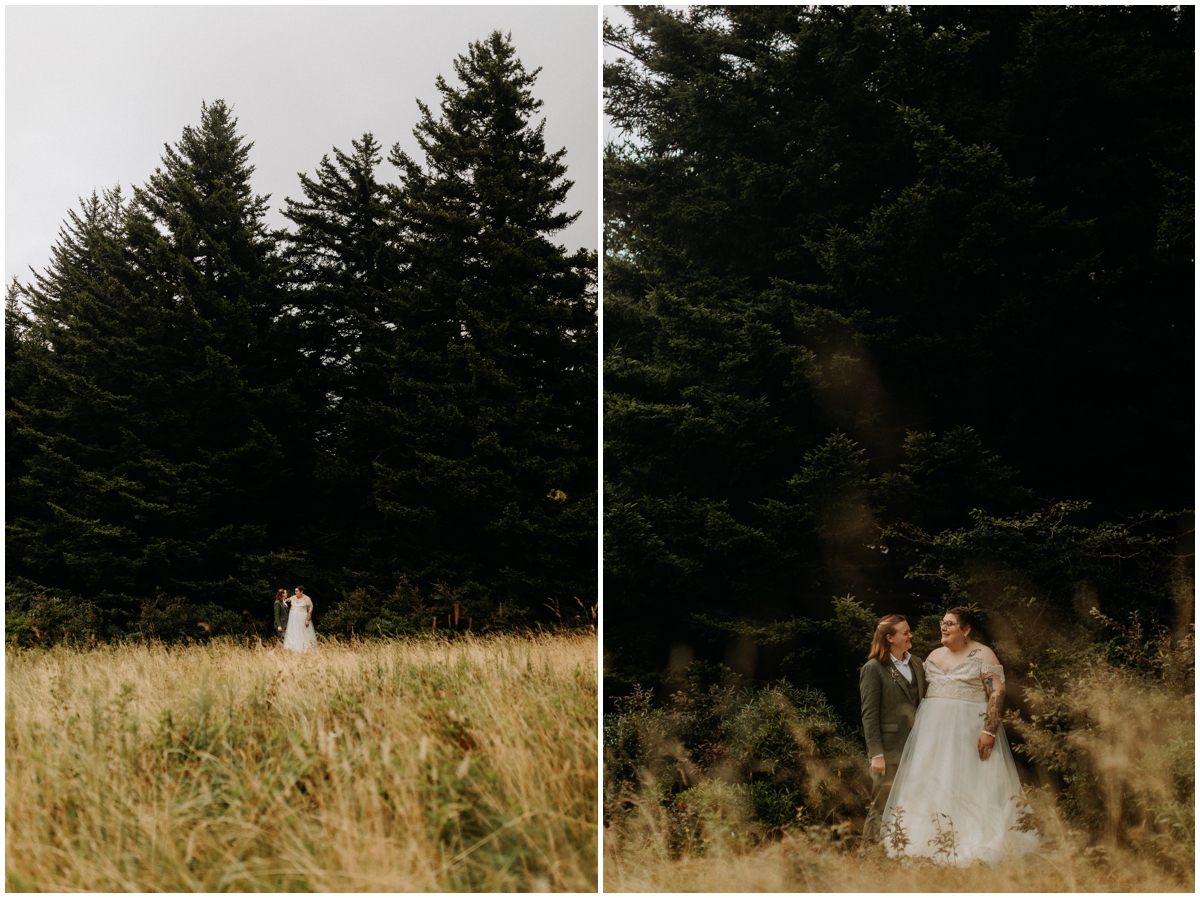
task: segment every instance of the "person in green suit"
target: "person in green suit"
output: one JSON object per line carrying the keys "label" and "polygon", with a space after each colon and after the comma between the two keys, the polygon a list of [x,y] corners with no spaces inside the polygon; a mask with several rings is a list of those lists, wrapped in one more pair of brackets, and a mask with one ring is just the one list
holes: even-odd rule
{"label": "person in green suit", "polygon": [[290,610],[286,602],[287,594],[285,589],[279,589],[276,594],[273,607],[274,615],[274,622],[276,635],[281,641],[286,631]]}
{"label": "person in green suit", "polygon": [[868,838],[878,838],[881,820],[905,743],[911,730],[926,686],[922,660],[911,655],[912,638],[911,629],[904,616],[893,614],[882,617],[877,625],[868,660],[861,669],[859,678],[862,720],[872,778],[872,797],[864,834]]}

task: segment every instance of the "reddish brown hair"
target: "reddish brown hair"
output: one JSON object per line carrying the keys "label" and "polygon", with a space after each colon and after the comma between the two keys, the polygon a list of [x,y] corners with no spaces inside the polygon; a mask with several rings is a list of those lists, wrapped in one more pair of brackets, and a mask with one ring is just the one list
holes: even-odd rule
{"label": "reddish brown hair", "polygon": [[899,625],[907,622],[903,615],[895,614],[883,616],[878,622],[868,657],[883,662],[889,652],[889,646],[886,636],[896,636]]}

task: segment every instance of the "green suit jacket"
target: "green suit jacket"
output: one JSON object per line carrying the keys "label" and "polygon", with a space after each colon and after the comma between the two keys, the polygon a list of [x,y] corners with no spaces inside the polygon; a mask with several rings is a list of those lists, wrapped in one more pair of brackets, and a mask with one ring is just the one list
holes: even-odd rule
{"label": "green suit jacket", "polygon": [[275,627],[286,630],[289,614],[289,606],[282,601],[276,600],[274,603],[274,619]]}
{"label": "green suit jacket", "polygon": [[910,654],[910,666],[914,676],[911,685],[895,667],[889,654],[885,663],[871,658],[860,670],[860,692],[862,720],[869,759],[884,754],[892,763],[898,760],[914,722],[917,709],[926,689],[922,660]]}

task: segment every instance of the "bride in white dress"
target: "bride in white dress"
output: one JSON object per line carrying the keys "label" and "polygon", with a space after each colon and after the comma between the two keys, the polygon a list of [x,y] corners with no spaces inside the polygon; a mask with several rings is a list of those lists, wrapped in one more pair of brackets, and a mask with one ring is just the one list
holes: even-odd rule
{"label": "bride in white dress", "polygon": [[305,594],[304,587],[297,586],[293,597],[287,600],[291,606],[283,642],[283,649],[302,653],[315,649],[317,641],[315,631],[311,623],[313,608],[312,600]]}
{"label": "bride in white dress", "polygon": [[902,754],[882,820],[883,842],[890,856],[926,857],[949,865],[965,865],[978,861],[991,862],[1037,849],[1041,838],[1035,833],[1016,830],[1021,809],[1020,781],[1000,719],[1005,693],[1003,668],[991,649],[971,639],[971,610],[960,607],[948,611],[941,622],[942,646],[930,654],[923,665],[928,686]]}

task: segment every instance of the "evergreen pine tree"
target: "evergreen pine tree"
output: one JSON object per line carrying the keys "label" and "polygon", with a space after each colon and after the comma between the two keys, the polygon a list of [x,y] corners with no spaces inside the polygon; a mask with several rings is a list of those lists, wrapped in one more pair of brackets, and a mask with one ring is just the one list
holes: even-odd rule
{"label": "evergreen pine tree", "polygon": [[297,475],[303,475],[311,451],[291,386],[298,355],[286,341],[288,322],[281,316],[283,264],[265,222],[267,198],[252,193],[249,143],[237,133],[237,122],[224,100],[202,105],[200,126],[186,128],[176,146],[166,146],[162,164],[144,188],[136,189],[129,225],[129,262],[137,274],[136,289],[144,291],[163,324],[154,341],[162,387],[152,399],[161,408],[153,429],[146,431],[146,450],[160,456],[186,514],[173,514],[178,539],[196,554],[187,576],[176,573],[177,588],[189,594],[207,593],[233,606],[251,602],[268,586],[254,576],[255,559],[272,545],[271,533],[287,532],[286,514],[296,514]]}
{"label": "evergreen pine tree", "polygon": [[[721,658],[725,639],[776,618],[827,614],[830,595],[851,592],[882,610],[915,611],[900,552],[883,555],[877,523],[963,527],[973,506],[1009,515],[1032,494],[1006,481],[992,450],[1039,494],[1100,496],[1121,511],[1186,503],[1190,417],[1168,409],[1191,370],[1192,303],[1189,204],[1192,126],[1191,8],[863,7],[628,7],[630,26],[606,27],[604,39],[627,57],[605,67],[606,110],[631,139],[607,147],[605,161],[606,647],[633,681],[651,682],[676,641]],[[820,675],[795,652],[787,675]],[[715,612],[725,619],[715,639],[705,635]],[[1179,476],[1156,476],[1164,463]]]}
{"label": "evergreen pine tree", "polygon": [[[302,404],[315,449],[307,504],[311,513],[296,518],[295,543],[306,547],[310,563],[348,592],[370,575],[372,551],[382,538],[379,514],[372,497],[373,458],[377,451],[367,438],[373,414],[386,407],[390,350],[397,324],[392,293],[399,277],[398,237],[384,187],[375,174],[381,161],[379,144],[369,132],[353,142],[350,155],[334,147],[334,159],[323,157],[313,177],[300,174],[304,200],[288,199],[284,215],[296,225],[294,232],[286,234],[291,340],[299,351],[293,389]],[[346,571],[347,582],[342,584],[338,571]]]}
{"label": "evergreen pine tree", "polygon": [[531,121],[541,104],[531,92],[537,73],[524,69],[509,39],[496,32],[456,59],[457,87],[439,77],[440,116],[423,103],[415,134],[425,157],[423,165],[396,147],[389,158],[400,169],[401,185],[393,191],[392,209],[402,233],[403,281],[394,294],[397,329],[392,346],[389,421],[379,437],[374,494],[395,538],[380,551],[393,570],[421,582],[446,582],[486,608],[499,604],[540,612],[547,599],[563,602],[594,596],[595,552],[595,257],[582,249],[571,254],[550,239],[577,217],[559,210],[572,183],[565,179],[564,150],[546,152],[542,122]]}
{"label": "evergreen pine tree", "polygon": [[15,276],[6,291],[5,316],[5,470],[7,521],[26,513],[17,505],[23,495],[20,489],[20,481],[28,472],[28,460],[32,454],[32,443],[19,432],[20,415],[19,408],[28,401],[36,381],[36,371],[31,358],[37,344],[31,332],[32,321],[22,303],[23,290]]}
{"label": "evergreen pine tree", "polygon": [[284,215],[296,225],[295,232],[285,234],[291,291],[288,303],[297,314],[295,339],[314,364],[323,406],[333,409],[357,390],[369,390],[373,383],[361,375],[364,354],[379,342],[366,336],[380,328],[395,329],[385,312],[389,289],[398,281],[397,237],[387,205],[385,187],[376,179],[376,170],[381,161],[380,146],[369,132],[353,142],[351,155],[334,147],[334,161],[324,155],[314,177],[299,174],[305,201],[287,200]]}
{"label": "evergreen pine tree", "polygon": [[262,222],[266,201],[250,193],[246,145],[227,107],[220,101],[203,107],[200,128],[187,128],[177,146],[167,148],[162,167],[127,205],[116,191],[88,200],[81,214],[71,214],[49,271],[26,291],[30,308],[29,349],[37,371],[36,390],[14,405],[17,433],[34,447],[20,486],[20,513],[10,524],[10,554],[18,573],[45,587],[97,599],[118,626],[128,624],[137,607],[159,595],[240,610],[261,597],[253,559],[268,548],[268,526],[281,512],[288,492],[281,437],[292,410],[286,401],[287,361],[278,338],[280,264]]}
{"label": "evergreen pine tree", "polygon": [[[7,577],[46,590],[102,599],[117,626],[129,620],[141,598],[152,596],[155,583],[145,581],[165,547],[146,543],[138,525],[158,504],[143,490],[144,460],[129,457],[129,417],[136,414],[135,392],[153,360],[139,338],[152,324],[152,316],[139,295],[129,291],[122,255],[126,209],[119,189],[83,200],[80,211],[70,210],[46,273],[35,273],[32,284],[18,288],[29,309],[27,323],[20,328],[20,343],[8,360],[13,393],[9,397],[9,435],[24,454],[22,474],[9,487]],[[10,292],[10,323],[20,312]]]}

